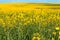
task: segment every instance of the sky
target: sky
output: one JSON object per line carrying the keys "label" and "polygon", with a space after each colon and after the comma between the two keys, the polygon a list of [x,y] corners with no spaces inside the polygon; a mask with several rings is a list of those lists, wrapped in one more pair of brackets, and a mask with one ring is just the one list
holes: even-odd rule
{"label": "sky", "polygon": [[55,3],[60,3],[60,0],[0,0],[0,3],[6,3],[17,2],[40,2],[47,3],[49,2],[52,3],[50,2]]}

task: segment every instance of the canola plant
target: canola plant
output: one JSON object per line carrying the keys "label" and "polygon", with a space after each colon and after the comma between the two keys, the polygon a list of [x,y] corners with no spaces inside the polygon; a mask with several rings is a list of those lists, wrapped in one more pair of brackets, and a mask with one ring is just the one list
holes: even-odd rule
{"label": "canola plant", "polygon": [[[19,7],[18,10],[12,10],[4,11],[7,9],[2,10],[1,8],[0,11],[0,40],[60,40],[60,9],[56,9],[54,8],[55,9],[51,8],[53,9],[49,8],[40,8],[34,9],[30,10],[32,9],[28,10],[30,9],[26,10],[19,10]],[[22,7],[21,9],[23,9]]]}

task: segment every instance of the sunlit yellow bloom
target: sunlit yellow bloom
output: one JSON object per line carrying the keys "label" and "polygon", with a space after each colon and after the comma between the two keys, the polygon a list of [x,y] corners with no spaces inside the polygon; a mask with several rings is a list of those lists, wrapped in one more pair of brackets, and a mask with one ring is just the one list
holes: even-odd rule
{"label": "sunlit yellow bloom", "polygon": [[57,30],[59,30],[59,27],[54,28]]}
{"label": "sunlit yellow bloom", "polygon": [[53,37],[52,40],[55,40]]}
{"label": "sunlit yellow bloom", "polygon": [[58,19],[60,20],[60,17],[58,15],[57,18]]}
{"label": "sunlit yellow bloom", "polygon": [[40,34],[38,33],[34,33],[33,36],[36,37],[40,37]]}
{"label": "sunlit yellow bloom", "polygon": [[60,36],[57,37],[60,39]]}
{"label": "sunlit yellow bloom", "polygon": [[37,37],[33,37],[32,40],[33,40]]}
{"label": "sunlit yellow bloom", "polygon": [[59,30],[59,34],[60,36],[60,32]]}
{"label": "sunlit yellow bloom", "polygon": [[33,37],[32,40],[40,40],[40,37]]}
{"label": "sunlit yellow bloom", "polygon": [[33,40],[40,40],[41,39],[39,33],[34,33],[32,39]]}

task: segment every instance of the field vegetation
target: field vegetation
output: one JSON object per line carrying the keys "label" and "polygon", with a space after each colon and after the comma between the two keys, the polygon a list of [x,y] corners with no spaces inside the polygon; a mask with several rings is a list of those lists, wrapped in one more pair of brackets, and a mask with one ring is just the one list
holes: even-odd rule
{"label": "field vegetation", "polygon": [[60,9],[59,8],[60,6],[53,6],[49,5],[51,6],[39,5],[35,4],[37,5],[33,4],[24,4],[26,5],[22,4],[19,5],[15,4],[8,4],[10,5],[6,4],[0,4],[0,40],[60,40]]}

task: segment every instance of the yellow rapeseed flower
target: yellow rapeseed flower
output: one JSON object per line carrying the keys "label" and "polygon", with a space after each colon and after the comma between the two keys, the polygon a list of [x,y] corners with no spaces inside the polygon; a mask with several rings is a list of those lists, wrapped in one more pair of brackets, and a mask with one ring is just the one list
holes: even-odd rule
{"label": "yellow rapeseed flower", "polygon": [[60,17],[58,16],[57,15],[57,19],[60,20]]}
{"label": "yellow rapeseed flower", "polygon": [[40,34],[38,33],[34,33],[32,39],[33,40],[40,40],[41,38],[40,39]]}
{"label": "yellow rapeseed flower", "polygon": [[52,40],[56,40],[53,38],[52,36]]}
{"label": "yellow rapeseed flower", "polygon": [[32,40],[40,40],[40,37],[33,37]]}
{"label": "yellow rapeseed flower", "polygon": [[54,28],[57,30],[59,30],[59,27]]}
{"label": "yellow rapeseed flower", "polygon": [[60,39],[60,36],[57,37]]}

